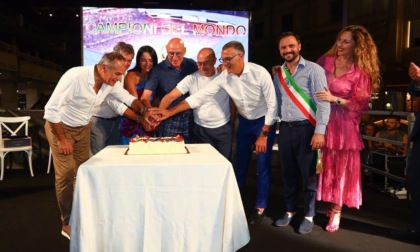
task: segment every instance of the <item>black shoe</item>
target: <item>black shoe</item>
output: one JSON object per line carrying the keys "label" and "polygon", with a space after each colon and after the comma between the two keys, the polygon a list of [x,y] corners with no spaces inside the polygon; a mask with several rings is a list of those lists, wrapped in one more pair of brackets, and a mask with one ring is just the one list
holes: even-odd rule
{"label": "black shoe", "polygon": [[248,222],[250,225],[259,224],[261,223],[263,219],[265,214],[264,215],[264,211],[261,212],[260,210],[256,209],[255,210],[255,211],[253,215],[251,217]]}
{"label": "black shoe", "polygon": [[293,216],[289,216],[286,212],[283,217],[274,222],[273,225],[279,227],[287,226],[289,225],[291,221]]}
{"label": "black shoe", "polygon": [[307,234],[311,232],[312,232],[313,226],[313,220],[312,222],[305,218],[304,218],[299,227],[298,233],[299,232],[301,234]]}
{"label": "black shoe", "polygon": [[413,229],[409,228],[410,229],[396,230],[391,231],[391,235],[395,238],[400,240],[409,241],[414,241],[419,242],[420,240],[420,236],[419,232],[415,232]]}

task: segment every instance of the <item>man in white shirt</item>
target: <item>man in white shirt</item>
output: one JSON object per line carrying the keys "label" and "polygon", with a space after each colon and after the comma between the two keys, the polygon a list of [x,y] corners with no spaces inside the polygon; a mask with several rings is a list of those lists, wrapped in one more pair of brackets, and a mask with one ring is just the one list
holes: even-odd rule
{"label": "man in white shirt", "polygon": [[[91,121],[92,122],[91,129],[91,140],[90,147],[91,155],[94,155],[104,148],[109,145],[118,145],[120,137],[119,117],[118,115],[122,116],[126,110],[129,110],[127,106],[117,100],[112,100],[112,103],[108,98],[108,102],[104,101],[100,106],[99,110],[92,116]],[[135,52],[134,51],[133,46],[124,42],[119,42],[114,46],[113,51],[121,54],[124,58],[125,72],[129,68],[134,57]],[[116,85],[121,85],[122,87],[124,78],[123,76],[121,82],[117,82]]]}
{"label": "man in white shirt", "polygon": [[[130,104],[133,109],[143,115],[145,119],[148,115],[147,108],[142,105],[135,97],[130,95],[121,85],[114,85],[120,81],[126,69],[124,65],[124,58],[118,53],[113,52],[104,54],[99,63],[94,66],[87,66],[75,67],[67,71],[60,79],[51,97],[45,107],[44,119],[46,119],[45,129],[47,138],[51,148],[54,162],[56,194],[60,211],[63,226],[61,232],[65,237],[69,238],[70,234],[69,220],[72,206],[73,192],[75,177],[78,167],[90,157],[89,149],[90,145],[90,121],[91,117],[96,111],[104,100],[113,97],[126,104]],[[150,123],[149,119],[145,120]]]}
{"label": "man in white shirt", "polygon": [[[198,143],[209,143],[214,147],[224,156],[230,160],[232,143],[232,128],[229,97],[225,90],[221,90],[201,106],[193,110],[194,118],[194,134]],[[214,51],[210,48],[202,48],[197,55],[197,61],[198,71],[192,74],[187,76],[181,81],[177,85],[171,92],[164,96],[158,108],[167,109],[171,103],[173,101],[187,93],[191,95],[206,87],[210,81],[214,79],[218,75],[214,66],[216,62],[216,57]]]}
{"label": "man in white shirt", "polygon": [[271,159],[272,147],[275,136],[275,127],[271,127],[277,120],[277,100],[272,79],[270,75],[266,69],[256,64],[244,61],[245,50],[242,44],[236,41],[231,41],[223,46],[222,51],[222,56],[219,60],[225,65],[225,70],[211,81],[205,89],[201,90],[188,98],[176,106],[168,110],[152,109],[153,113],[160,114],[163,120],[177,113],[191,108],[194,109],[202,105],[212,96],[222,89],[226,91],[235,104],[238,110],[239,125],[237,135],[237,147],[235,175],[240,189],[243,189],[245,182],[248,168],[252,155],[252,146],[255,145],[255,150],[258,155],[258,161],[257,170],[258,174],[257,183],[257,194],[254,213],[249,220],[249,224],[259,224],[262,220],[264,216],[264,211],[267,206],[271,175]]}

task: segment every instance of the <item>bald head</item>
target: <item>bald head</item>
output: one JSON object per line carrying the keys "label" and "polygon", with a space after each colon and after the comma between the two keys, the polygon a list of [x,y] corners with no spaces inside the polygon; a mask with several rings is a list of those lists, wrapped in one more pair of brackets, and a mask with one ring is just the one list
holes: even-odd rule
{"label": "bald head", "polygon": [[216,57],[214,51],[210,48],[204,48],[199,51],[199,52],[197,56],[197,65],[201,75],[209,77],[213,76],[215,74],[215,70],[214,66],[216,62]]}
{"label": "bald head", "polygon": [[215,59],[215,54],[213,50],[214,49],[208,48],[203,48],[199,51],[198,56],[198,57],[202,56],[209,57],[214,57]]}
{"label": "bald head", "polygon": [[181,40],[183,39],[177,38],[172,38],[168,43],[166,47],[168,48],[166,49],[171,48],[179,48],[177,47],[181,48],[181,46],[184,50],[185,48],[185,46],[183,41]]}
{"label": "bald head", "polygon": [[181,65],[186,52],[186,49],[182,40],[178,38],[172,38],[168,43],[166,47],[168,58],[169,61],[174,68],[179,69],[181,68]]}

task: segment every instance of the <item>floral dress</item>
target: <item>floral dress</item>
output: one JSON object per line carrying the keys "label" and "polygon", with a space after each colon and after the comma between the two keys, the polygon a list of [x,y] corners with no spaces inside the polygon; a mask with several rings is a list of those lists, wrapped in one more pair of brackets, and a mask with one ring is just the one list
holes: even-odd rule
{"label": "floral dress", "polygon": [[317,195],[317,200],[329,202],[342,206],[343,204],[349,207],[359,208],[362,203],[361,170],[360,150],[364,148],[359,126],[363,112],[369,109],[368,105],[371,96],[369,76],[361,71],[354,63],[348,72],[338,77],[334,77],[334,68],[335,56],[323,56],[316,62],[325,69],[328,85],[331,94],[346,100],[346,107],[332,104],[330,116],[325,135],[325,145],[323,149],[321,158],[323,169],[319,176]]}

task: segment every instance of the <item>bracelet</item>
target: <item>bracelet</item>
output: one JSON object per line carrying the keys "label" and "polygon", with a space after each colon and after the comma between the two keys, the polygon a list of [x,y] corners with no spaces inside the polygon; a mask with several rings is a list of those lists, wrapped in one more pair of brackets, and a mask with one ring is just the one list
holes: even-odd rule
{"label": "bracelet", "polygon": [[263,130],[261,131],[261,135],[265,136],[269,136],[269,133],[271,132]]}
{"label": "bracelet", "polygon": [[139,112],[139,114],[143,114],[144,112],[148,110],[148,107],[142,107]]}
{"label": "bracelet", "polygon": [[141,119],[141,116],[138,114],[137,113],[136,122],[138,124],[139,124]]}

